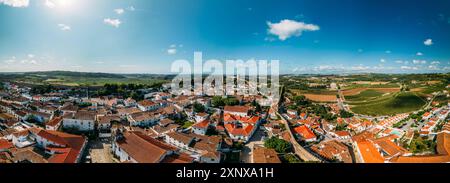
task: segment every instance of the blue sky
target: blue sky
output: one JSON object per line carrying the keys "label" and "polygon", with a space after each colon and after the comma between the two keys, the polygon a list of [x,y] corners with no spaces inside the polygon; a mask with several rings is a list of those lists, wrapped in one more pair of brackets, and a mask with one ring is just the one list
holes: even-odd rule
{"label": "blue sky", "polygon": [[204,60],[211,59],[251,59],[280,60],[281,73],[353,73],[364,72],[397,73],[450,72],[450,1],[446,0],[300,0],[296,1],[278,0],[235,0],[42,0],[0,0],[0,72],[56,70],[125,73],[169,73],[172,62],[178,59],[193,60],[194,51],[202,51]]}

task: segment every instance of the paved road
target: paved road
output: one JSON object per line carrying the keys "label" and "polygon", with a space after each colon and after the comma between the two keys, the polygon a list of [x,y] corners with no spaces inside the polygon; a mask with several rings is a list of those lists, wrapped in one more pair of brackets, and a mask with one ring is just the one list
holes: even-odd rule
{"label": "paved road", "polygon": [[294,136],[286,119],[281,115],[277,112],[277,116],[278,114],[281,118],[281,119],[287,128],[287,130],[289,133],[291,141],[292,146],[293,144],[294,150],[294,151],[302,160],[312,162],[320,162],[321,160],[312,154],[300,145],[296,140]]}
{"label": "paved road", "polygon": [[90,154],[92,161],[92,163],[114,163],[112,154],[111,153],[111,144],[107,142],[104,142],[97,140],[90,142]]}
{"label": "paved road", "polygon": [[253,147],[258,146],[263,146],[264,144],[264,142],[262,138],[264,135],[264,131],[259,129],[258,129],[252,137],[250,141],[245,145],[241,153],[241,158],[243,162],[248,163],[252,163],[252,161]]}

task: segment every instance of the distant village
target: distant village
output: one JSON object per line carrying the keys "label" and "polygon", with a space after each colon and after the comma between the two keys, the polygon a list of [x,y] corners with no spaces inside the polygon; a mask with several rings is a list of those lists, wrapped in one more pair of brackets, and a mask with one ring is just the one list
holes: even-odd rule
{"label": "distant village", "polygon": [[[83,96],[68,89],[55,90],[41,93],[31,92],[32,87],[11,83],[4,83],[0,95],[0,163],[224,163],[287,163],[310,162],[379,163],[427,163],[450,162],[450,126],[449,122],[450,104],[436,104],[423,112],[372,119],[367,119],[354,115],[348,115],[335,103],[315,105],[308,107],[300,101],[294,101],[284,97],[282,101],[267,106],[267,98],[261,95],[251,96],[228,96],[222,97],[173,95],[168,92],[169,86],[164,84],[161,88],[147,88],[142,100],[136,100],[130,97],[125,98],[119,95],[112,95],[92,97],[88,94]],[[436,151],[419,153],[405,147],[411,144],[417,136],[431,139],[423,145],[429,145]],[[404,129],[398,124],[413,123],[415,128]],[[331,111],[321,116],[319,111],[323,107]],[[326,115],[336,116],[335,122],[328,121]]]}

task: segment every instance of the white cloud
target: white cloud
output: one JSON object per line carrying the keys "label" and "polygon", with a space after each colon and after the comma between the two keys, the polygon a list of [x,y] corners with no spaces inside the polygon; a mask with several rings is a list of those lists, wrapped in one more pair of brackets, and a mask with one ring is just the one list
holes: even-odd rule
{"label": "white cloud", "polygon": [[118,19],[114,19],[106,18],[105,20],[104,18],[104,23],[112,26],[118,28],[121,24],[122,22]]}
{"label": "white cloud", "polygon": [[433,40],[431,39],[426,39],[424,42],[424,43],[426,46],[430,46],[433,45]]}
{"label": "white cloud", "polygon": [[316,25],[312,24],[306,24],[303,22],[298,22],[294,20],[290,20],[286,19],[279,22],[280,23],[275,23],[267,22],[268,27],[269,25],[268,33],[274,35],[276,35],[279,39],[283,41],[293,36],[301,36],[303,31],[316,31],[320,29],[320,27]]}
{"label": "white cloud", "polygon": [[28,54],[28,58],[34,58],[35,56],[36,55],[30,54]]}
{"label": "white cloud", "polygon": [[380,59],[381,64],[382,63],[385,63],[387,61],[384,59]]}
{"label": "white cloud", "polygon": [[419,52],[415,55],[419,56],[423,56],[423,53]]}
{"label": "white cloud", "polygon": [[416,67],[405,66],[401,66],[401,69],[404,70],[418,70],[418,68]]}
{"label": "white cloud", "polygon": [[59,26],[60,30],[65,31],[70,31],[71,29],[71,27],[67,25],[63,24],[58,24],[58,28]]}
{"label": "white cloud", "polygon": [[17,7],[19,8],[24,7],[28,7],[29,5],[29,0],[0,0],[0,4],[4,4],[12,7]]}
{"label": "white cloud", "polygon": [[56,4],[50,0],[46,0],[45,3],[45,4],[48,8],[52,8],[56,7]]}
{"label": "white cloud", "polygon": [[439,65],[441,63],[438,61],[433,61],[429,64],[434,65]]}
{"label": "white cloud", "polygon": [[413,64],[425,64],[428,62],[425,60],[413,60]]}
{"label": "white cloud", "polygon": [[395,63],[401,64],[405,63],[401,60],[396,60]]}
{"label": "white cloud", "polygon": [[15,58],[10,59],[4,60],[4,63],[8,64],[12,64],[16,62]]}
{"label": "white cloud", "polygon": [[117,8],[119,9],[114,9],[114,11],[115,13],[120,15],[124,13],[126,11],[122,8]]}
{"label": "white cloud", "polygon": [[21,60],[21,62],[19,63],[25,64],[29,64],[36,65],[37,63],[37,61],[33,59],[29,60],[25,59],[26,60]]}
{"label": "white cloud", "polygon": [[167,50],[167,52],[169,55],[173,55],[177,53],[177,49],[173,48],[171,48]]}
{"label": "white cloud", "polygon": [[428,69],[433,70],[441,70],[435,65],[430,65],[429,64]]}
{"label": "white cloud", "polygon": [[185,45],[180,44],[176,45],[178,44],[172,44],[172,46],[171,44],[167,50],[166,49],[167,53],[167,54],[172,55],[174,55],[178,53],[178,48],[181,48]]}

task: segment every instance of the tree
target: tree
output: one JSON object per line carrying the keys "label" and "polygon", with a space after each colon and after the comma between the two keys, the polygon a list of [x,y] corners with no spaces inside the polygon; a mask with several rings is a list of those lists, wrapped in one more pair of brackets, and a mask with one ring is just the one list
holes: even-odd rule
{"label": "tree", "polygon": [[291,110],[296,110],[299,108],[295,105],[289,105],[287,108]]}
{"label": "tree", "polygon": [[226,98],[224,101],[225,105],[230,106],[232,106],[239,105],[239,101],[235,98]]}
{"label": "tree", "polygon": [[290,152],[292,147],[290,143],[282,139],[280,139],[276,137],[271,137],[264,142],[264,146],[268,148],[274,149],[276,152],[281,153],[285,153]]}
{"label": "tree", "polygon": [[225,104],[221,96],[215,96],[213,97],[211,102],[212,106],[217,107],[223,107]]}
{"label": "tree", "polygon": [[205,107],[203,105],[196,102],[196,103],[193,104],[193,108],[194,112],[198,113],[205,112]]}
{"label": "tree", "polygon": [[340,116],[343,118],[350,118],[354,116],[354,114],[350,112],[343,110],[340,111]]}
{"label": "tree", "polygon": [[338,124],[335,129],[337,131],[342,131],[346,130],[347,125],[345,124]]}
{"label": "tree", "polygon": [[296,104],[299,105],[304,105],[308,103],[306,97],[302,95],[298,95],[300,96],[295,96],[293,99]]}
{"label": "tree", "polygon": [[285,154],[283,157],[284,160],[288,163],[300,163],[302,162],[296,155],[292,154]]}

